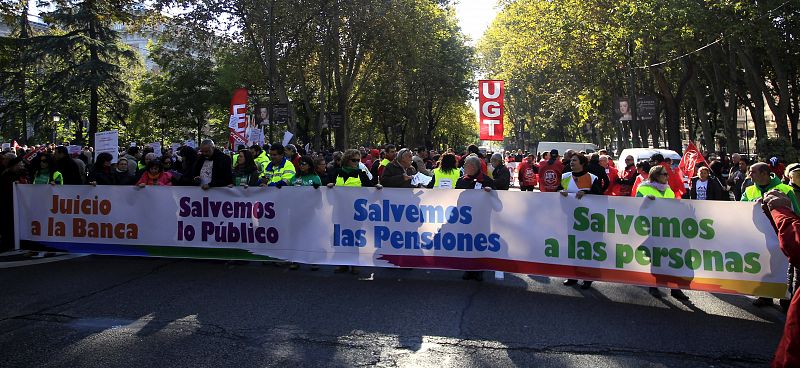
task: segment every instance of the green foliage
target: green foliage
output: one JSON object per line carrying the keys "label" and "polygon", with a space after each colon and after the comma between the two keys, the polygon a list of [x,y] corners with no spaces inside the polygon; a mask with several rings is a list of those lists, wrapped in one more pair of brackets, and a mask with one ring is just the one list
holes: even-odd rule
{"label": "green foliage", "polygon": [[772,157],[777,157],[786,163],[794,163],[800,161],[800,157],[797,150],[793,148],[790,141],[785,138],[768,138],[760,140],[756,143],[756,150],[761,161],[767,161]]}

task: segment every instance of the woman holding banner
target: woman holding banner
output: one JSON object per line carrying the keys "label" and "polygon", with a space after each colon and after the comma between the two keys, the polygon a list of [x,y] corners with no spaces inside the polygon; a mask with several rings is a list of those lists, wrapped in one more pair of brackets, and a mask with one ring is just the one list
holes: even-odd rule
{"label": "woman holding banner", "polygon": [[54,159],[52,155],[48,153],[43,153],[45,154],[38,155],[34,161],[33,167],[35,168],[31,178],[31,184],[43,184],[64,185],[64,180],[62,175],[58,170],[54,169]]}
{"label": "woman holding banner", "polygon": [[[570,193],[574,193],[577,199],[581,198],[586,194],[603,195],[603,190],[601,180],[595,175],[587,171],[589,162],[588,158],[582,154],[578,153],[572,155],[569,163],[571,171],[563,174],[558,188],[559,193],[566,198]],[[563,284],[566,286],[572,286],[578,283],[578,279],[566,279]],[[584,280],[581,285],[581,289],[590,289],[592,281],[588,280]]]}
{"label": "woman holding banner", "polygon": [[[669,174],[665,168],[659,164],[650,169],[648,180],[642,183],[637,189],[636,197],[645,197],[651,200],[655,200],[656,198],[675,199],[676,195],[670,187],[669,182]],[[671,289],[671,296],[680,300],[688,300],[688,297],[679,289]],[[661,298],[661,295],[657,287],[649,287],[649,293],[656,298]]]}
{"label": "woman holding banner", "polygon": [[[327,188],[342,187],[373,187],[372,181],[368,176],[359,166],[361,162],[361,153],[355,149],[347,149],[342,156],[342,165],[338,171],[335,179],[335,183],[328,183]],[[337,266],[334,271],[336,273],[343,273],[349,271],[353,274],[358,274],[358,269],[354,266]],[[382,186],[379,184],[374,187],[381,190]]]}
{"label": "woman holding banner", "polygon": [[232,174],[233,176],[233,183],[229,185],[229,187],[238,186],[248,187],[249,186],[258,186],[261,173],[250,150],[245,149],[238,154]]}

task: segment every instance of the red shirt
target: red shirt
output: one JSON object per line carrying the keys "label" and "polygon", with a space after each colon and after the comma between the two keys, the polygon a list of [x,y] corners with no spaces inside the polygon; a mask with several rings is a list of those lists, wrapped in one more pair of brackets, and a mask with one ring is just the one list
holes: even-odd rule
{"label": "red shirt", "polygon": [[609,165],[609,167],[605,169],[605,171],[609,179],[610,184],[605,193],[603,194],[611,196],[616,196],[620,195],[620,184],[616,182],[619,177],[618,171]]}
{"label": "red shirt", "polygon": [[673,192],[675,193],[676,199],[681,200],[682,196],[686,191],[681,175],[677,172],[672,170],[671,166],[665,162],[662,162],[660,165],[665,168],[668,174],[668,183]]}
{"label": "red shirt", "polygon": [[521,186],[536,186],[538,181],[538,175],[534,171],[535,164],[531,163],[524,159],[517,167],[518,174],[518,178]]}
{"label": "red shirt", "polygon": [[[776,350],[771,366],[775,368],[794,367],[800,367],[800,292],[795,292],[786,315],[786,321],[783,335]],[[800,267],[800,218],[789,208],[778,208],[770,211],[776,226],[781,249],[794,267]]]}
{"label": "red shirt", "polygon": [[561,181],[561,177],[564,169],[564,167],[560,160],[556,160],[551,164],[546,160],[542,160],[539,164],[539,188],[541,192],[553,192],[557,191]]}

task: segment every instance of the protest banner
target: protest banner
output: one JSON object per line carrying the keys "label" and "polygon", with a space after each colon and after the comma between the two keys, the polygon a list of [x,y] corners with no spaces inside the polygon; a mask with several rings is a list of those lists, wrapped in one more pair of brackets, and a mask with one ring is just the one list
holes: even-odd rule
{"label": "protest banner", "polygon": [[11,147],[11,143],[2,143],[2,150],[5,151],[10,150],[12,146]]}
{"label": "protest banner", "polygon": [[162,156],[162,152],[161,143],[159,142],[155,142],[153,143],[149,143],[147,146],[151,147],[153,150],[153,152],[157,157],[161,157]]}
{"label": "protest banner", "polygon": [[241,144],[243,145],[247,143],[246,131],[248,125],[246,117],[248,98],[248,90],[245,88],[235,88],[230,104],[229,133],[229,148],[233,149]]}
{"label": "protest banner", "polygon": [[82,153],[82,146],[78,145],[68,145],[67,148],[68,154],[71,155],[78,155]]}
{"label": "protest banner", "polygon": [[113,130],[111,131],[107,131],[95,133],[95,145],[94,149],[95,161],[98,154],[104,152],[108,153],[112,155],[112,159],[111,163],[116,163],[118,159],[119,154],[118,135],[118,131]]}
{"label": "protest banner", "polygon": [[20,247],[32,250],[121,255],[262,260],[276,259],[311,264],[474,270],[488,270],[654,286],[776,297],[785,296],[787,260],[781,251],[770,221],[754,203],[745,202],[652,200],[626,197],[587,196],[579,200],[554,193],[531,194],[518,192],[466,190],[435,190],[289,187],[281,188],[215,188],[205,191],[195,187],[72,186],[16,185],[15,223]]}
{"label": "protest banner", "polygon": [[503,122],[504,112],[504,81],[500,80],[479,80],[479,131],[481,140],[500,141],[504,141],[504,126]]}

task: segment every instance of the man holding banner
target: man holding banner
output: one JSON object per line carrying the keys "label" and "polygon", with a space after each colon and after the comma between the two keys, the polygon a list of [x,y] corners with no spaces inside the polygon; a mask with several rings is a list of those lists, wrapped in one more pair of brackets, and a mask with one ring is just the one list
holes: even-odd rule
{"label": "man holding banner", "polygon": [[212,140],[205,140],[200,143],[198,159],[191,174],[195,183],[200,185],[202,189],[208,189],[211,187],[223,187],[233,183],[230,157],[224,154],[217,148]]}

